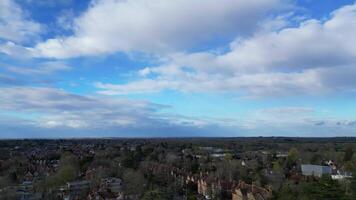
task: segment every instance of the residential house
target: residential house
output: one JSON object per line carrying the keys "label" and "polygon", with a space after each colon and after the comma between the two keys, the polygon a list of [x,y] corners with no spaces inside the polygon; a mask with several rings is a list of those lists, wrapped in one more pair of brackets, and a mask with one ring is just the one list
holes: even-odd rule
{"label": "residential house", "polygon": [[303,164],[301,167],[302,171],[302,175],[307,176],[312,176],[321,177],[323,175],[327,174],[331,174],[332,172],[332,168],[329,166],[314,165],[308,164]]}
{"label": "residential house", "polygon": [[241,181],[240,181],[237,187],[235,187],[232,193],[232,200],[266,200],[271,198],[272,196],[272,191],[271,189],[267,189],[260,187],[256,186],[253,184],[246,184],[245,182]]}

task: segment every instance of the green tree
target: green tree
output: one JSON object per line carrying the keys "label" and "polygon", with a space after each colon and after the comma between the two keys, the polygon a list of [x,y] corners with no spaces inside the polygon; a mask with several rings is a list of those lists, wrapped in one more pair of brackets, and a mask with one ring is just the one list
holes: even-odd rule
{"label": "green tree", "polygon": [[164,200],[166,199],[163,193],[160,191],[156,189],[157,190],[150,190],[145,193],[142,199],[143,200]]}
{"label": "green tree", "polygon": [[344,161],[350,161],[352,159],[353,155],[353,149],[351,145],[350,145],[346,147],[344,157]]}
{"label": "green tree", "polygon": [[295,148],[294,147],[290,149],[288,154],[287,161],[287,168],[291,168],[294,164],[295,165],[300,156],[299,151]]}
{"label": "green tree", "polygon": [[345,193],[337,181],[332,180],[331,177],[324,175],[320,180],[309,183],[303,185],[301,195],[303,200],[304,199],[322,200],[329,199],[334,200],[345,199]]}
{"label": "green tree", "polygon": [[64,184],[64,183],[69,182],[75,180],[75,179],[77,175],[77,168],[72,165],[61,166],[56,176],[58,176],[59,180]]}
{"label": "green tree", "polygon": [[280,190],[276,196],[276,199],[279,200],[296,200],[297,198],[297,197],[294,193],[294,192],[291,188],[290,184],[285,184]]}
{"label": "green tree", "polygon": [[144,177],[140,172],[132,170],[133,169],[126,169],[123,176],[124,186],[124,193],[127,195],[134,195],[139,196],[143,193],[145,185],[145,181]]}
{"label": "green tree", "polygon": [[344,170],[345,170],[349,172],[354,171],[352,170],[356,167],[356,163],[353,163],[352,161],[349,161],[345,162],[344,166]]}
{"label": "green tree", "polygon": [[65,153],[61,156],[59,164],[59,168],[56,174],[52,176],[47,177],[44,181],[44,182],[39,184],[40,190],[43,191],[53,188],[61,186],[67,183],[68,182],[74,181],[77,177],[79,170],[79,163],[77,158],[73,155],[69,153]]}
{"label": "green tree", "polygon": [[273,162],[273,168],[272,168],[275,173],[283,173],[283,168],[281,164],[277,161],[275,162]]}
{"label": "green tree", "polygon": [[0,188],[3,188],[10,185],[10,182],[8,177],[4,176],[5,177],[0,177]]}
{"label": "green tree", "polygon": [[350,187],[351,195],[351,199],[356,199],[356,166],[353,171],[351,180],[350,181]]}

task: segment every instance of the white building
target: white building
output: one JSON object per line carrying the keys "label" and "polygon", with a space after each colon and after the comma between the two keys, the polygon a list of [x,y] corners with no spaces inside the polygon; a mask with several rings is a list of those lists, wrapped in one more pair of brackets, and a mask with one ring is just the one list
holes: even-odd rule
{"label": "white building", "polygon": [[325,174],[331,174],[332,172],[332,168],[329,166],[314,165],[308,164],[304,164],[301,166],[302,170],[302,174],[305,176],[313,176],[320,177]]}

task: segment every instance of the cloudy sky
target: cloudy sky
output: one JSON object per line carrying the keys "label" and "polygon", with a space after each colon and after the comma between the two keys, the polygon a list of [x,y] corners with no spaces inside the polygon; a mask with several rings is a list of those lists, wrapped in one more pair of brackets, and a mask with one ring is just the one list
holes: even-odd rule
{"label": "cloudy sky", "polygon": [[307,136],[311,137],[356,136],[356,2],[348,0],[143,0],[0,0],[0,138],[112,137],[237,136]]}

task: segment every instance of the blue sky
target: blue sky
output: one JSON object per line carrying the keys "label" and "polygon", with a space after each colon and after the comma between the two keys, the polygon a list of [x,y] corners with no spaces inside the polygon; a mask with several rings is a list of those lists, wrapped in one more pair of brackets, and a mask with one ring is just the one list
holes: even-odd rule
{"label": "blue sky", "polygon": [[112,137],[130,137],[223,136],[227,137],[242,136],[306,136],[311,137],[356,136],[356,108],[355,104],[356,72],[356,2],[343,0],[172,0],[2,0],[0,7],[0,138]]}

